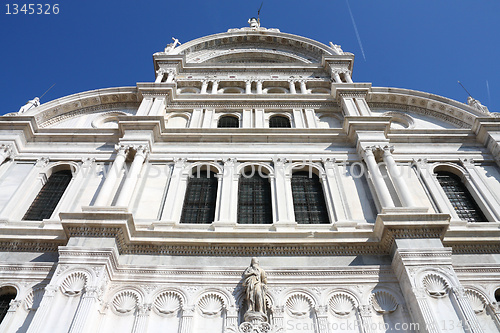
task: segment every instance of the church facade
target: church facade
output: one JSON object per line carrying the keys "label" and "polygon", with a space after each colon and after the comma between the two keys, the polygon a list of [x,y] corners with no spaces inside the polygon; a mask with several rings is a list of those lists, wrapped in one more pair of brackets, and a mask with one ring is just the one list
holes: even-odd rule
{"label": "church facade", "polygon": [[190,333],[241,332],[499,332],[500,324],[500,118],[475,100],[466,104],[427,93],[404,89],[378,87],[352,80],[354,56],[338,46],[262,27],[254,18],[247,27],[204,37],[182,44],[176,40],[163,51],[153,55],[156,80],[132,86],[82,92],[39,105],[35,103],[0,118],[0,290],[1,332],[167,332]]}

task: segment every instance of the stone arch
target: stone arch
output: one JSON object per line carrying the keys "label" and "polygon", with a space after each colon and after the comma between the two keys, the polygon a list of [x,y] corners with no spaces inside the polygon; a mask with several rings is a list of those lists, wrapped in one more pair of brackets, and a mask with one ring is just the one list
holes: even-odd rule
{"label": "stone arch", "polygon": [[99,115],[92,121],[91,126],[98,129],[105,128],[118,128],[118,123],[120,115],[121,116],[128,116],[128,114],[122,111],[108,111],[110,112],[106,112]]}
{"label": "stone arch", "polygon": [[120,316],[133,315],[138,306],[143,303],[144,295],[143,291],[137,288],[133,287],[123,287],[113,293],[112,297],[109,298],[112,311],[116,314]]}
{"label": "stone arch", "polygon": [[267,87],[263,89],[263,93],[266,94],[288,94],[289,92],[289,90],[283,87],[271,86],[272,87]]}
{"label": "stone arch", "polygon": [[[399,129],[397,128],[411,129],[415,128],[415,120],[411,116],[407,114],[402,112],[393,111],[389,111],[384,113],[383,112],[382,116],[387,116],[391,117],[391,129]],[[393,127],[393,123],[397,125],[396,127]]]}
{"label": "stone arch", "polygon": [[252,168],[256,173],[264,175],[270,177],[274,176],[274,170],[271,165],[265,163],[259,162],[246,162],[239,164],[236,169],[236,174],[240,175],[247,172],[249,168]]}
{"label": "stone arch", "polygon": [[309,171],[315,174],[319,177],[320,181],[326,174],[324,168],[317,162],[293,162],[286,166],[285,170],[287,174],[291,175],[295,172],[302,171]]}
{"label": "stone arch", "polygon": [[189,87],[182,87],[177,89],[177,94],[199,94],[201,90],[199,88],[191,86],[187,86]]}
{"label": "stone arch", "polygon": [[190,117],[190,113],[172,113],[171,115],[170,113],[166,119],[166,128],[186,128],[189,122]]}
{"label": "stone arch", "polygon": [[223,167],[219,164],[215,162],[211,162],[207,161],[208,162],[195,162],[191,164],[185,168],[185,172],[189,175],[193,175],[195,172],[207,170],[211,171],[219,175],[223,174]]}

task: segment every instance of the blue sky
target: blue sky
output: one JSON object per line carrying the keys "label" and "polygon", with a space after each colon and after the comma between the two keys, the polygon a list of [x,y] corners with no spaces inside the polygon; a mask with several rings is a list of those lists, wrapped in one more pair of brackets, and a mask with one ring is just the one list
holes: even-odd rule
{"label": "blue sky", "polygon": [[[59,2],[59,15],[6,14],[8,4],[13,12],[13,2],[4,1],[0,19],[0,40],[2,47],[0,52],[2,87],[0,94],[2,105],[1,114],[16,111],[29,99],[40,95],[54,83],[54,88],[42,98],[42,103],[67,95],[93,89],[120,86],[134,86],[136,82],[154,81],[152,54],[163,49],[173,36],[184,42],[206,35],[227,31],[227,29],[247,26],[247,19],[256,14],[262,0],[164,1],[110,0],[50,0],[42,3],[54,4]],[[356,55],[353,77],[355,82],[372,82],[374,86],[385,86],[413,89],[432,93],[465,102],[467,95],[457,82],[461,81],[472,95],[493,111],[500,111],[500,37],[500,1],[431,0],[348,0],[359,36],[358,40],[346,0],[265,0],[261,12],[262,26],[311,38],[327,44],[331,41]]]}

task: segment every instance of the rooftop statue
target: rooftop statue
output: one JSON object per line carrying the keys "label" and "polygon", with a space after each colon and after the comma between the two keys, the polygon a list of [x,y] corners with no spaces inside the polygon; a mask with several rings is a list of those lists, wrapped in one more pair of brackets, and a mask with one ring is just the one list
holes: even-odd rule
{"label": "rooftop statue", "polygon": [[172,50],[176,48],[177,45],[181,45],[181,44],[177,38],[172,37],[173,43],[169,43],[166,47],[165,49],[165,53],[169,54]]}
{"label": "rooftop statue", "polygon": [[29,100],[26,104],[21,107],[18,112],[21,114],[27,112],[27,111],[40,105],[39,99],[40,98],[36,97],[32,100]]}
{"label": "rooftop statue", "polygon": [[489,111],[487,107],[483,105],[482,105],[480,101],[473,98],[474,97],[469,96],[467,99],[467,104],[472,107],[484,113],[489,113]]}
{"label": "rooftop statue", "polygon": [[258,19],[254,17],[253,17],[249,19],[248,22],[250,24],[250,28],[256,29],[260,28],[260,19]]}
{"label": "rooftop statue", "polygon": [[339,55],[340,55],[344,54],[343,49],[342,51],[341,45],[334,44],[331,42],[329,43],[331,48]]}

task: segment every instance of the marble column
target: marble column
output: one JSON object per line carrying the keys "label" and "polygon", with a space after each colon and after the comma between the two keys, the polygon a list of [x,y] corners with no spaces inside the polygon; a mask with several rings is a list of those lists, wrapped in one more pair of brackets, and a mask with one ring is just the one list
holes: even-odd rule
{"label": "marble column", "polygon": [[207,81],[206,79],[202,81],[202,84],[200,93],[202,94],[206,94],[207,93],[208,83],[208,79]]}
{"label": "marble column", "polygon": [[344,71],[344,76],[346,80],[347,83],[353,83],[350,73],[350,71],[346,71],[345,73]]}
{"label": "marble column", "polygon": [[303,80],[298,81],[300,82],[300,86],[301,94],[307,94],[307,91],[306,82],[307,81]]}
{"label": "marble column", "polygon": [[94,206],[105,206],[109,204],[112,199],[112,192],[115,186],[117,180],[123,168],[127,154],[129,150],[129,146],[121,145],[116,145],[114,150],[117,150],[117,154],[115,160],[112,165],[109,169],[102,187],[101,188],[94,204]]}
{"label": "marble column", "polygon": [[12,300],[9,304],[9,308],[5,316],[2,320],[0,326],[0,332],[9,332],[9,327],[13,318],[15,315],[22,302],[21,300]]}
{"label": "marble column", "polygon": [[138,306],[134,323],[132,333],[143,333],[147,332],[147,325],[149,316],[152,308],[152,304],[143,304]]}
{"label": "marble column", "polygon": [[187,158],[174,158],[174,167],[165,200],[160,223],[174,223],[179,221],[182,213],[182,202],[183,202],[189,176],[184,171],[186,167]]}
{"label": "marble column", "polygon": [[295,80],[288,80],[289,86],[289,90],[290,94],[296,94]]}
{"label": "marble column", "polygon": [[155,83],[160,83],[162,82],[164,77],[165,71],[163,68],[161,68],[156,71],[157,76],[156,77]]}
{"label": "marble column", "polygon": [[250,80],[246,80],[245,83],[245,92],[246,94],[250,94],[252,93],[251,89],[252,81]]}
{"label": "marble column", "polygon": [[332,78],[333,78],[335,83],[342,83],[342,81],[338,72],[339,71],[332,71]]}
{"label": "marble column", "polygon": [[174,69],[170,69],[167,71],[168,75],[166,81],[166,83],[170,83],[174,82],[174,80],[176,72]]}
{"label": "marble column", "polygon": [[377,164],[374,155],[373,151],[374,147],[366,147],[363,152],[363,157],[367,166],[372,179],[376,194],[377,194],[381,207],[395,207],[395,206],[389,191]]}
{"label": "marble column", "polygon": [[402,177],[401,173],[397,166],[392,153],[394,147],[386,146],[383,149],[383,160],[386,164],[390,175],[394,183],[397,192],[400,198],[402,204],[406,207],[414,207],[415,203],[406,183]]}
{"label": "marble column", "polygon": [[126,178],[124,182],[118,197],[116,204],[116,206],[128,206],[138,179],[140,173],[145,160],[146,156],[148,152],[148,146],[142,146],[135,147],[136,153],[134,159],[130,168],[128,172],[125,176]]}
{"label": "marble column", "polygon": [[291,186],[291,175],[287,174],[285,166],[288,161],[284,158],[278,157],[273,160],[274,164],[275,178],[274,182],[275,184],[274,200],[276,213],[276,223],[289,223],[292,221],[293,211],[293,200]]}
{"label": "marble column", "polygon": [[213,80],[212,83],[212,88],[211,93],[213,94],[217,94],[218,92],[218,88],[219,80]]}
{"label": "marble column", "polygon": [[69,329],[68,333],[79,333],[84,332],[85,326],[88,322],[93,308],[97,303],[98,305],[99,288],[95,286],[93,287],[86,287],[79,304],[74,318]]}
{"label": "marble column", "polygon": [[373,328],[372,327],[372,322],[371,318],[372,316],[371,305],[360,305],[358,309],[359,314],[361,318],[361,324],[364,330],[362,331],[365,333],[370,333],[374,332]]}
{"label": "marble column", "polygon": [[194,314],[194,307],[184,307],[182,311],[182,315],[181,322],[179,329],[179,333],[192,333],[191,330]]}
{"label": "marble column", "polygon": [[336,164],[336,160],[331,158],[323,158],[322,160],[325,171],[324,180],[325,187],[325,191],[328,195],[324,197],[333,212],[335,217],[332,221],[347,221],[351,219],[351,216],[347,204],[347,198],[345,198],[342,187],[340,183],[339,171],[338,170],[339,166]]}
{"label": "marble column", "polygon": [[256,93],[258,94],[262,94],[263,92],[262,86],[263,84],[262,80],[257,80],[256,83]]}
{"label": "marble column", "polygon": [[218,214],[216,216],[218,222],[236,222],[237,216],[238,192],[238,183],[239,179],[236,173],[236,158],[223,158],[224,167],[222,176],[219,179],[220,198],[219,202],[220,202]]}
{"label": "marble column", "polygon": [[51,309],[53,300],[57,292],[57,287],[52,285],[45,286],[45,292],[43,296],[42,300],[26,333],[37,333],[42,332],[45,326],[50,309]]}

